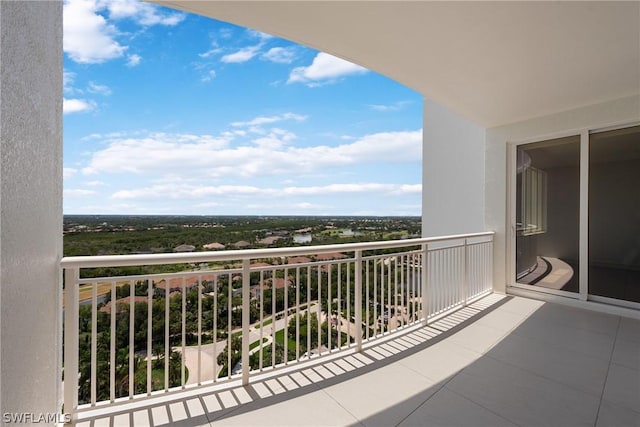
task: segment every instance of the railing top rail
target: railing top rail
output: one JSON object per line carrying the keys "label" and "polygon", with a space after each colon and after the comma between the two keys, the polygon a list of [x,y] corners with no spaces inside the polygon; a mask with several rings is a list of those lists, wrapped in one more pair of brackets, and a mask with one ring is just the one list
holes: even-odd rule
{"label": "railing top rail", "polygon": [[254,249],[201,252],[151,254],[92,256],[82,256],[64,257],[61,261],[61,268],[80,268],[113,267],[170,264],[209,262],[220,261],[229,261],[245,259],[254,259],[338,252],[348,252],[413,246],[458,239],[475,238],[486,236],[493,236],[495,232],[484,232],[413,239],[353,243],[279,248]]}

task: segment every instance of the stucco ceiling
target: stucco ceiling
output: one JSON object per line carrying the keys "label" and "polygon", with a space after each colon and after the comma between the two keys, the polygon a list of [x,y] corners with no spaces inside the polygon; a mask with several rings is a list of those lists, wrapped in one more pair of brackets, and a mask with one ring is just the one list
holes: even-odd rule
{"label": "stucco ceiling", "polygon": [[156,3],[252,28],[298,42],[352,61],[392,78],[418,91],[427,97],[486,127],[490,127],[640,93],[640,2],[540,2],[481,2],[370,1],[251,1],[160,0]]}

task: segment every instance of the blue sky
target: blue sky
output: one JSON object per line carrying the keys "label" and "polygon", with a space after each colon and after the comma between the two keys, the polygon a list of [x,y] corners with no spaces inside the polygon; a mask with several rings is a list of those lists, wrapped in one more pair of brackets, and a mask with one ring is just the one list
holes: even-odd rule
{"label": "blue sky", "polygon": [[325,53],[249,29],[132,0],[65,0],[64,8],[64,212],[70,214],[321,215],[421,215],[422,100],[419,94],[385,77]]}

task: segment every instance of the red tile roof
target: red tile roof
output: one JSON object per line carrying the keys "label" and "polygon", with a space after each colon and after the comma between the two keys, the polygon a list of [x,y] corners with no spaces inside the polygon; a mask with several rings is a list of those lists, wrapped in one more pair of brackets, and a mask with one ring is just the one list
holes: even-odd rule
{"label": "red tile roof", "polygon": [[[130,302],[130,297],[126,296],[115,301],[117,309],[117,312],[121,312],[124,308],[129,306]],[[104,313],[110,314],[111,312],[112,301],[110,301],[98,310]],[[147,296],[134,296],[134,304],[139,303],[145,303],[149,300]]]}

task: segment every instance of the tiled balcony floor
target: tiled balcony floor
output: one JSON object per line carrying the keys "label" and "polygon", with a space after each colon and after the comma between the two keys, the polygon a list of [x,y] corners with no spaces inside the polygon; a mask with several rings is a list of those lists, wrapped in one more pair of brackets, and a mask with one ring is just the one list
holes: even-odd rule
{"label": "tiled balcony floor", "polygon": [[170,425],[189,426],[339,426],[343,425],[396,426],[640,426],[640,320],[636,320],[517,297],[489,296],[443,319],[394,339],[366,348],[362,353],[345,356],[314,365],[305,364],[292,371],[277,371],[270,376],[253,379],[248,387],[230,385],[224,389],[200,389],[187,394],[122,406],[112,406],[101,412],[85,413],[77,424],[84,426]]}

